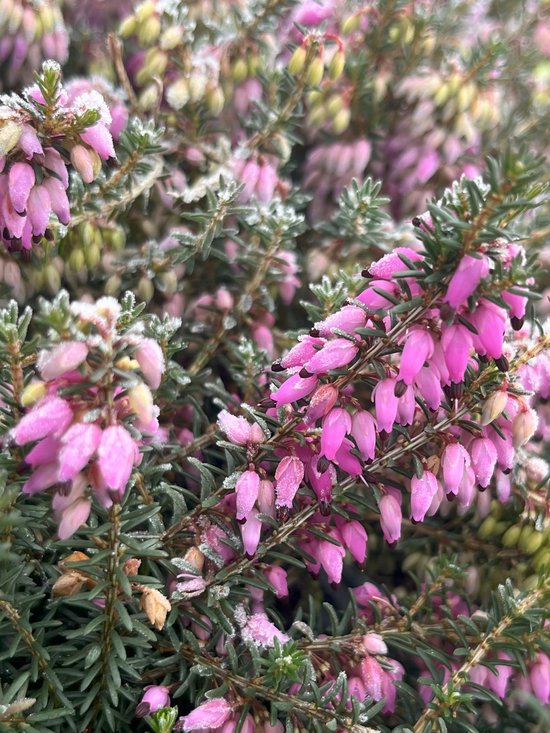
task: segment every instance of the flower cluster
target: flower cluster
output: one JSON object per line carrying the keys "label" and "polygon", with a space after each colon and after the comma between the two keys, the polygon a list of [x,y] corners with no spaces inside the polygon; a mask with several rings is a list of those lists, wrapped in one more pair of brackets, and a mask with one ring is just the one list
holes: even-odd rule
{"label": "flower cluster", "polygon": [[[35,445],[25,455],[25,464],[33,471],[22,487],[23,493],[32,494],[54,487],[52,506],[61,540],[69,537],[88,519],[93,496],[105,507],[122,501],[134,466],[140,461],[139,447],[142,434],[154,434],[158,429],[158,409],[154,404],[151,389],[158,388],[164,368],[164,357],[158,344],[137,330],[120,331],[117,322],[121,312],[120,304],[112,298],[102,298],[95,305],[75,301],[70,307],[73,338],[59,340],[38,354],[36,369],[39,377],[28,384],[22,394],[21,403],[29,408],[11,432],[17,446]],[[103,373],[99,379],[93,379],[97,369]]]}

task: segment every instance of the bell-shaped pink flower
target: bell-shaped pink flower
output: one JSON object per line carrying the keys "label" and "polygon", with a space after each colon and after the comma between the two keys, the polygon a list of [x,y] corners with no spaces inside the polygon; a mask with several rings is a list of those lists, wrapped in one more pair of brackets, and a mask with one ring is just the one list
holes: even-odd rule
{"label": "bell-shaped pink flower", "polygon": [[[338,584],[341,580],[343,565],[343,559],[345,555],[345,550],[340,544],[336,545],[326,540],[320,540],[318,546],[317,557],[322,567],[325,571],[328,579],[330,583]],[[333,537],[335,534],[334,529],[329,532]]]}
{"label": "bell-shaped pink flower", "polygon": [[506,312],[498,306],[488,301],[482,300],[474,312],[469,317],[470,322],[474,325],[478,333],[473,337],[474,347],[478,354],[488,356],[497,360],[502,354],[503,345],[507,319]]}
{"label": "bell-shaped pink flower", "polygon": [[317,352],[318,348],[324,345],[326,340],[319,338],[306,335],[299,338],[298,342],[286,355],[282,357],[280,364],[282,368],[286,369],[291,368],[302,367]]}
{"label": "bell-shaped pink flower", "polygon": [[305,363],[305,369],[311,374],[318,374],[346,366],[354,359],[358,352],[358,345],[348,339],[342,338],[337,338],[327,342],[314,356]]}
{"label": "bell-shaped pink flower", "polygon": [[425,470],[420,479],[415,475],[411,480],[411,518],[416,522],[422,522],[430,507],[434,497],[437,493],[438,487],[437,480],[434,474],[430,470]]}
{"label": "bell-shaped pink flower", "polygon": [[364,683],[367,694],[376,701],[382,700],[383,694],[383,686],[384,672],[381,666],[374,656],[367,655],[362,660],[360,666],[360,671],[361,677]]}
{"label": "bell-shaped pink flower", "polygon": [[297,374],[295,374],[282,383],[280,387],[271,394],[271,397],[279,407],[298,400],[306,396],[314,390],[317,385],[317,376],[302,378]]}
{"label": "bell-shaped pink flower", "polygon": [[78,368],[86,358],[88,354],[88,348],[85,343],[74,341],[64,341],[55,346],[53,349],[41,351],[38,356],[37,364],[37,368],[43,379],[48,381],[56,379],[66,373]]}
{"label": "bell-shaped pink flower", "polygon": [[415,396],[413,388],[409,386],[399,398],[398,402],[397,423],[403,426],[411,425],[413,422],[416,409],[416,405]]}
{"label": "bell-shaped pink flower", "polygon": [[338,524],[338,529],[344,545],[350,552],[355,561],[361,564],[365,561],[367,548],[367,533],[363,525],[358,520],[350,520]]}
{"label": "bell-shaped pink flower", "polygon": [[330,337],[333,333],[332,329],[337,329],[351,334],[355,333],[356,329],[365,327],[367,319],[367,315],[363,309],[357,306],[351,305],[346,305],[335,313],[330,315],[322,321],[315,322],[315,328],[323,338]]}
{"label": "bell-shaped pink flower", "polygon": [[154,339],[146,338],[141,341],[134,354],[134,356],[139,365],[145,379],[152,389],[156,389],[160,386],[162,375],[165,369],[165,362],[163,353],[159,344]]}
{"label": "bell-shaped pink flower", "polygon": [[62,433],[73,419],[73,414],[70,404],[58,396],[47,396],[22,418],[14,429],[13,433],[16,443],[20,445],[50,436]]}
{"label": "bell-shaped pink flower", "polygon": [[441,404],[443,396],[443,392],[441,386],[441,380],[438,372],[434,365],[422,368],[415,377],[414,381],[414,385],[420,396],[431,410],[437,410]]}
{"label": "bell-shaped pink flower", "polygon": [[288,592],[287,574],[286,570],[280,566],[272,565],[263,570],[263,572],[267,580],[274,587],[276,598],[284,598],[288,597],[289,591]]}
{"label": "bell-shaped pink flower", "polygon": [[475,497],[475,481],[476,479],[475,474],[471,466],[467,466],[464,470],[457,494],[458,504],[463,511],[471,506]]}
{"label": "bell-shaped pink flower", "polygon": [[305,416],[305,421],[309,423],[315,423],[319,418],[324,417],[332,408],[338,399],[339,391],[331,384],[326,384],[321,386],[315,391],[310,400]]}
{"label": "bell-shaped pink flower", "polygon": [[330,460],[334,460],[346,434],[350,433],[352,422],[350,414],[343,408],[333,408],[325,417],[322,424],[321,441],[321,454]]}
{"label": "bell-shaped pink flower", "polygon": [[117,492],[122,497],[131,474],[136,454],[136,446],[127,430],[122,425],[114,425],[106,428],[102,434],[98,449],[98,465],[101,476],[107,487]]}
{"label": "bell-shaped pink flower", "polygon": [[[506,693],[509,680],[514,673],[514,667],[507,665],[496,665],[494,673],[491,669],[491,674],[487,675],[486,685],[502,699],[506,699]],[[504,652],[498,652],[498,658],[504,660],[510,660],[510,657]]]}
{"label": "bell-shaped pink flower", "polygon": [[27,203],[27,213],[32,225],[33,234],[38,235],[43,235],[46,230],[51,212],[53,207],[48,189],[45,184],[41,185],[35,185],[30,192]]}
{"label": "bell-shaped pink flower", "polygon": [[483,255],[478,258],[466,254],[462,258],[457,268],[450,281],[444,300],[455,309],[462,305],[475,291],[481,279],[487,276],[490,267],[488,258]]}
{"label": "bell-shaped pink flower", "polygon": [[370,460],[374,459],[376,450],[376,441],[377,427],[375,418],[367,411],[363,410],[358,410],[352,417],[351,435],[354,439],[360,453],[364,460]]}
{"label": "bell-shaped pink flower", "polygon": [[40,466],[35,470],[27,481],[22,485],[22,492],[29,495],[36,493],[52,486],[58,483],[58,468],[57,463],[53,462]]}
{"label": "bell-shaped pink flower", "polygon": [[156,685],[152,685],[145,688],[141,700],[136,709],[136,717],[146,717],[151,714],[162,708],[170,706],[170,699],[168,687]]}
{"label": "bell-shaped pink flower", "polygon": [[98,448],[101,439],[102,431],[98,425],[91,423],[82,423],[78,422],[73,424],[64,434],[61,441],[62,445],[59,455],[59,481],[65,481],[70,480],[75,477],[77,473],[83,469],[94,454]]}
{"label": "bell-shaped pink flower", "polygon": [[62,512],[58,526],[57,534],[60,540],[65,540],[71,537],[79,528],[85,524],[89,516],[91,509],[91,500],[82,497],[73,502]]}
{"label": "bell-shaped pink flower", "polygon": [[488,486],[492,478],[498,457],[496,448],[491,440],[487,438],[477,438],[470,443],[469,448],[469,453],[471,457],[472,465],[477,482],[484,488]]}
{"label": "bell-shaped pink flower", "polygon": [[401,533],[402,514],[401,507],[397,499],[392,494],[384,494],[379,502],[380,519],[382,530],[386,541],[391,544],[399,540]]}
{"label": "bell-shaped pink flower", "polygon": [[273,483],[268,480],[261,480],[260,482],[258,494],[257,505],[261,513],[270,516],[274,516],[275,498],[275,492]]}
{"label": "bell-shaped pink flower", "polygon": [[35,184],[35,175],[32,166],[23,162],[15,162],[11,167],[9,173],[9,193],[12,204],[15,211],[21,214],[25,211],[30,192]]}
{"label": "bell-shaped pink flower", "polygon": [[236,483],[236,507],[237,511],[236,518],[240,520],[246,519],[254,505],[258,497],[260,482],[260,477],[254,470],[247,470],[241,474]]}
{"label": "bell-shaped pink flower", "polygon": [[459,487],[465,468],[469,466],[471,462],[470,455],[462,445],[458,443],[451,443],[444,449],[441,459],[441,463],[443,474],[443,479],[444,487],[447,493],[457,494]]}
{"label": "bell-shaped pink flower", "polygon": [[550,705],[550,660],[545,653],[539,652],[535,663],[531,668],[529,674],[529,680],[534,694],[542,705]]}
{"label": "bell-shaped pink flower", "polygon": [[451,381],[457,383],[463,380],[468,362],[470,350],[472,346],[472,333],[464,326],[459,324],[455,324],[444,329],[441,341],[445,362]]}
{"label": "bell-shaped pink flower", "polygon": [[61,446],[60,439],[50,436],[47,437],[38,442],[25,457],[25,462],[33,467],[48,464],[57,456]]}
{"label": "bell-shaped pink flower", "polygon": [[342,471],[350,476],[356,477],[361,475],[363,471],[363,467],[361,462],[352,452],[355,446],[349,439],[344,438],[334,457],[334,463],[340,467]]}
{"label": "bell-shaped pink flower", "polygon": [[259,511],[254,508],[249,513],[245,521],[240,527],[243,546],[245,553],[248,557],[253,557],[259,544],[261,534],[262,524],[261,520],[258,517]]}
{"label": "bell-shaped pink flower", "polygon": [[414,329],[408,334],[401,356],[399,373],[397,378],[409,386],[423,367],[426,361],[432,356],[434,349],[434,343],[431,335],[426,329]]}
{"label": "bell-shaped pink flower", "polygon": [[517,294],[504,291],[499,296],[507,303],[510,308],[510,312],[512,316],[518,319],[523,319],[525,315],[526,309],[528,302],[528,298]]}
{"label": "bell-shaped pink flower", "polygon": [[43,186],[46,188],[49,198],[51,208],[62,224],[68,224],[70,217],[70,207],[67,195],[66,190],[61,181],[56,178],[50,176],[44,180]]}
{"label": "bell-shaped pink flower", "polygon": [[180,718],[178,722],[178,726],[181,730],[186,732],[199,730],[203,728],[210,728],[214,729],[219,728],[228,720],[232,713],[232,709],[228,702],[223,697],[208,700],[195,709],[187,715]]}
{"label": "bell-shaped pink flower", "polygon": [[[375,310],[382,308],[388,308],[394,305],[392,298],[395,298],[398,292],[397,287],[393,282],[386,280],[372,280],[367,288],[358,295],[356,298],[369,308]],[[387,292],[390,297],[386,298],[383,293]]]}
{"label": "bell-shaped pink flower", "polygon": [[229,440],[231,442],[237,445],[245,445],[251,442],[251,426],[245,418],[241,416],[237,416],[233,415],[226,410],[222,410],[218,416],[218,424]]}
{"label": "bell-shaped pink flower", "polygon": [[80,132],[81,139],[97,152],[97,153],[104,161],[111,157],[116,158],[112,137],[108,128],[100,122]]}
{"label": "bell-shaped pink flower", "polygon": [[305,471],[302,461],[297,456],[285,456],[278,465],[275,474],[276,498],[276,505],[291,508],[296,493],[303,480]]}
{"label": "bell-shaped pink flower", "polygon": [[378,429],[390,433],[397,416],[399,401],[395,394],[395,389],[396,381],[392,378],[385,378],[376,385],[373,391],[373,397],[375,406],[376,420]]}

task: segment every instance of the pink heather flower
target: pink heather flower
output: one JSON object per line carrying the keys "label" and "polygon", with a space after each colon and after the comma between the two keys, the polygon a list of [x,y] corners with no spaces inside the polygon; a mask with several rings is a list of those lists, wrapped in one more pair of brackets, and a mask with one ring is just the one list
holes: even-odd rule
{"label": "pink heather flower", "polygon": [[513,447],[517,449],[526,444],[536,432],[538,425],[538,416],[534,409],[524,407],[526,408],[521,409],[514,419],[512,426],[512,431]]}
{"label": "pink heather flower", "polygon": [[397,415],[399,401],[395,394],[395,389],[396,381],[392,378],[386,378],[377,383],[373,391],[373,397],[375,405],[376,421],[379,429],[389,433],[392,431]]}
{"label": "pink heather flower", "polygon": [[145,379],[152,389],[156,389],[160,386],[162,375],[165,369],[165,362],[163,353],[159,344],[155,340],[148,338],[144,338],[140,343],[134,354],[134,356],[138,363]]}
{"label": "pink heather flower", "polygon": [[237,510],[236,519],[241,520],[246,519],[254,505],[258,497],[260,482],[260,477],[254,470],[249,470],[242,473],[238,479],[236,485],[236,493],[237,497],[236,506]]}
{"label": "pink heather flower", "polygon": [[408,336],[402,351],[398,379],[410,385],[423,367],[425,362],[432,356],[434,349],[434,344],[433,339],[430,333],[423,329],[415,329],[410,332]]}
{"label": "pink heather flower", "polygon": [[443,474],[443,481],[446,492],[456,495],[458,491],[465,469],[470,466],[471,460],[469,454],[461,444],[457,443],[451,443],[444,449],[441,459],[441,463]]}
{"label": "pink heather flower", "polygon": [[[508,665],[497,665],[494,672],[489,673],[486,680],[486,685],[502,699],[506,699],[506,692],[509,680],[514,673],[513,667]],[[498,658],[502,660],[510,660],[510,658],[505,652],[498,652]]]}
{"label": "pink heather flower", "polygon": [[273,565],[266,568],[263,572],[267,580],[274,587],[276,598],[285,598],[289,595],[287,580],[287,573],[285,569],[279,566]]}
{"label": "pink heather flower", "polygon": [[415,475],[411,480],[411,518],[416,522],[422,522],[431,505],[434,497],[437,493],[438,489],[437,479],[431,471],[425,470],[420,479]]}
{"label": "pink heather flower", "polygon": [[297,456],[285,456],[278,465],[275,474],[276,498],[276,505],[291,508],[296,493],[304,477],[304,467],[302,462]]}
{"label": "pink heather flower", "polygon": [[80,138],[92,148],[93,148],[102,159],[106,160],[111,157],[116,158],[116,154],[114,148],[112,136],[108,128],[103,123],[97,123],[80,133]]}
{"label": "pink heather flower", "polygon": [[457,494],[458,502],[461,509],[466,509],[470,507],[474,500],[475,494],[475,481],[476,479],[475,474],[471,466],[467,466],[464,470]]}
{"label": "pink heather flower", "polygon": [[248,557],[252,557],[255,553],[259,543],[261,534],[262,524],[261,520],[257,517],[259,513],[256,509],[252,509],[248,515],[245,522],[241,526],[241,536],[245,553]]}
{"label": "pink heather flower", "polygon": [[399,540],[401,533],[402,512],[400,504],[394,496],[390,494],[386,494],[379,500],[380,519],[382,530],[386,540],[390,545]]}
{"label": "pink heather flower", "polygon": [[162,708],[167,707],[170,705],[169,687],[154,685],[145,688],[142,698],[136,709],[136,717],[145,717],[153,713]]}
{"label": "pink heather flower", "polygon": [[25,211],[31,190],[35,184],[35,176],[33,168],[29,164],[22,162],[16,162],[11,167],[9,173],[9,193],[12,204],[15,211],[21,214]]}
{"label": "pink heather flower", "polygon": [[[49,177],[44,180],[43,186],[46,188],[49,202],[48,207],[48,216],[51,208],[62,224],[68,224],[70,219],[70,208],[66,190],[61,181],[53,177]],[[35,187],[31,193],[31,198],[34,192],[38,187]]]}
{"label": "pink heather flower", "polygon": [[[343,559],[345,555],[345,549],[340,545],[336,545],[326,540],[320,540],[318,543],[318,549],[316,555],[322,567],[325,571],[329,582],[339,584],[341,580],[343,565]],[[340,539],[335,534],[334,529],[328,533],[336,539]]]}
{"label": "pink heather flower", "polygon": [[509,306],[511,315],[518,319],[523,319],[525,315],[528,299],[527,297],[504,291],[500,294],[502,298]]}
{"label": "pink heather flower", "polygon": [[[352,676],[348,678],[347,687],[348,685],[348,695],[351,697],[356,699],[361,702],[364,700],[367,695],[366,689],[362,679],[356,676]],[[348,703],[348,709],[351,709],[351,704]]]}
{"label": "pink heather flower", "polygon": [[28,480],[22,485],[22,492],[31,495],[50,487],[58,483],[58,467],[56,463],[47,463],[49,464],[39,466],[32,474]]}
{"label": "pink heather flower", "polygon": [[337,338],[327,342],[305,365],[305,369],[311,374],[318,374],[334,369],[340,368],[349,364],[354,359],[357,354],[359,349],[357,344],[344,338]]}
{"label": "pink heather flower", "polygon": [[[30,192],[27,203],[27,214],[32,226],[32,230],[35,235],[42,235],[45,233],[53,206],[46,182],[49,179],[45,179],[44,184],[34,186]],[[67,221],[62,223],[68,223],[68,219]]]}
{"label": "pink heather flower", "polygon": [[278,629],[268,618],[265,613],[260,612],[252,615],[248,618],[241,630],[241,634],[244,641],[251,642],[258,646],[267,648],[274,646],[274,639],[276,639],[282,644],[286,643],[289,637]]}
{"label": "pink heather flower", "polygon": [[486,277],[490,268],[489,259],[483,255],[479,258],[468,255],[464,255],[451,279],[444,299],[451,307],[456,309],[460,306],[473,294],[482,278]]}
{"label": "pink heather flower", "polygon": [[344,438],[334,457],[334,463],[340,467],[343,472],[351,476],[358,476],[362,474],[363,466],[357,457],[351,452],[355,447],[353,443],[346,438]]}
{"label": "pink heather flower", "polygon": [[275,498],[275,492],[273,483],[268,480],[261,480],[260,482],[257,503],[257,505],[261,513],[270,516],[274,516]]}
{"label": "pink heather flower", "polygon": [[274,166],[268,162],[264,160],[261,166],[255,189],[256,196],[259,202],[265,204],[269,203],[273,197],[276,187],[279,182],[277,172]]}
{"label": "pink heather flower", "polygon": [[397,422],[403,426],[409,425],[413,423],[416,406],[415,396],[413,388],[409,386],[398,400],[398,405]]}
{"label": "pink heather flower", "polygon": [[550,702],[550,660],[546,654],[539,652],[535,663],[531,668],[529,674],[529,680],[534,694],[542,705],[548,705]]}
{"label": "pink heather flower", "polygon": [[217,698],[206,701],[187,715],[180,718],[177,725],[180,730],[186,731],[195,731],[204,728],[220,728],[228,719],[231,716],[232,710],[228,702],[223,698]]}
{"label": "pink heather flower", "polygon": [[57,396],[46,397],[34,406],[34,408],[23,417],[13,431],[16,444],[21,445],[53,435],[63,433],[73,418],[73,412],[68,402]]}
{"label": "pink heather flower", "polygon": [[382,637],[376,633],[368,633],[362,637],[363,647],[368,654],[373,655],[385,655],[389,652],[387,646]]}
{"label": "pink heather flower", "polygon": [[311,397],[309,403],[305,416],[305,421],[309,423],[314,423],[320,418],[325,416],[333,407],[339,395],[338,390],[331,384],[326,384],[319,387]]}
{"label": "pink heather flower", "polygon": [[[43,149],[35,130],[30,125],[24,124],[18,144],[25,154],[29,161],[35,154],[40,155],[44,153]],[[46,164],[47,166],[47,159]]]}
{"label": "pink heather flower", "polygon": [[90,423],[82,423],[78,422],[73,424],[62,437],[61,441],[62,445],[59,455],[59,481],[66,481],[75,477],[77,473],[83,469],[94,454],[98,448],[101,439],[102,431],[96,424]]}
{"label": "pink heather flower", "polygon": [[303,379],[297,373],[287,379],[278,389],[271,393],[271,397],[276,403],[278,407],[285,405],[298,400],[306,396],[312,392],[317,385],[317,377],[313,376]]}
{"label": "pink heather flower", "polygon": [[469,315],[469,319],[479,333],[473,337],[474,347],[478,354],[487,356],[497,359],[502,355],[503,344],[507,318],[505,310],[488,301],[482,300],[473,314]]}
{"label": "pink heather flower", "polygon": [[372,264],[368,269],[372,277],[388,280],[392,280],[395,272],[402,272],[409,269],[399,256],[401,254],[411,261],[418,261],[423,259],[423,255],[408,247],[397,247]]}
{"label": "pink heather flower", "polygon": [[377,426],[376,421],[370,413],[364,410],[358,410],[352,418],[351,434],[363,459],[368,461],[374,459],[376,450],[376,436]]}
{"label": "pink heather flower", "polygon": [[445,363],[447,367],[451,381],[457,383],[463,380],[468,362],[470,349],[472,346],[472,334],[467,328],[459,324],[455,324],[444,329],[441,341],[444,355]]}
{"label": "pink heather flower", "polygon": [[469,446],[469,453],[471,457],[472,465],[477,482],[484,488],[488,486],[493,475],[498,456],[496,449],[492,441],[487,438],[476,438]]}
{"label": "pink heather flower", "polygon": [[47,464],[52,462],[52,457],[55,457],[59,452],[61,445],[60,440],[51,436],[47,436],[35,445],[25,457],[25,462],[33,467]]}
{"label": "pink heather flower", "polygon": [[298,342],[281,360],[280,364],[285,369],[298,367],[302,367],[317,351],[317,347],[323,346],[326,341],[322,338],[307,336],[300,337]]}
{"label": "pink heather flower", "polygon": [[82,497],[74,501],[62,511],[61,515],[58,519],[58,526],[57,533],[60,540],[65,540],[71,537],[79,528],[85,524],[89,516],[91,509],[91,501]]}
{"label": "pink heather flower", "polygon": [[323,419],[321,435],[321,448],[320,453],[330,460],[334,460],[346,434],[350,433],[352,423],[350,414],[343,408],[333,408]]}
{"label": "pink heather flower", "polygon": [[436,367],[432,364],[431,366],[422,368],[415,377],[414,381],[414,385],[420,396],[426,403],[429,408],[433,410],[437,410],[441,404],[443,393],[441,386],[441,381]]}
{"label": "pink heather flower", "polygon": [[74,341],[65,341],[60,343],[50,350],[44,350],[39,353],[37,363],[37,368],[43,379],[48,381],[56,379],[66,373],[78,368],[86,358],[88,354],[88,349],[85,343]]}
{"label": "pink heather flower", "polygon": [[237,445],[245,445],[253,443],[260,443],[265,439],[265,435],[258,424],[252,425],[242,416],[234,416],[226,410],[222,410],[218,416],[218,424],[231,442]]}
{"label": "pink heather flower", "polygon": [[382,700],[383,695],[382,686],[383,684],[384,672],[378,661],[372,656],[365,656],[362,660],[360,666],[360,671],[362,679],[364,683],[367,694],[376,701]]}
{"label": "pink heather flower", "polygon": [[315,328],[319,333],[321,337],[328,337],[332,335],[334,328],[353,334],[357,328],[361,328],[365,327],[367,318],[366,314],[362,308],[352,305],[347,305],[340,309],[340,310],[321,321],[315,323]]}
{"label": "pink heather flower", "polygon": [[344,545],[350,552],[355,561],[361,564],[365,561],[367,549],[367,541],[368,539],[366,530],[360,522],[356,520],[350,520],[337,525]]}
{"label": "pink heather flower", "polygon": [[375,310],[382,308],[387,308],[392,306],[394,302],[390,299],[379,293],[387,292],[390,296],[395,297],[398,291],[397,286],[392,282],[385,280],[372,280],[367,288],[357,296],[357,299],[369,308]]}
{"label": "pink heather flower", "polygon": [[101,476],[107,487],[117,492],[122,497],[131,474],[136,453],[136,446],[127,430],[122,425],[114,425],[108,427],[103,431],[98,449],[98,465]]}

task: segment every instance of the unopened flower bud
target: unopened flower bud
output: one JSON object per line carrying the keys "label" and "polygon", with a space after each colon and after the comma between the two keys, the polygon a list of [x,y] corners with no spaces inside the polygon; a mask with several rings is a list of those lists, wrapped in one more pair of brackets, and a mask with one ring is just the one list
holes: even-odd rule
{"label": "unopened flower bud", "polygon": [[166,91],[166,98],[169,105],[175,110],[180,110],[186,105],[190,98],[189,83],[187,79],[182,77],[169,86]]}
{"label": "unopened flower bud", "polygon": [[216,86],[214,89],[210,90],[206,96],[206,104],[210,113],[216,117],[220,114],[223,109],[225,102],[225,97],[221,88]]}
{"label": "unopened flower bud", "polygon": [[507,392],[503,390],[498,390],[490,394],[483,406],[480,423],[484,426],[488,425],[501,415],[506,407],[508,396]]}
{"label": "unopened flower bud", "polygon": [[123,20],[120,25],[118,31],[118,35],[122,38],[128,38],[136,33],[137,27],[137,21],[135,16],[130,15]]}
{"label": "unopened flower bud", "polygon": [[24,388],[21,397],[21,405],[24,407],[28,407],[36,403],[46,395],[47,389],[44,382],[38,381],[33,381]]}
{"label": "unopened flower bud", "polygon": [[82,179],[84,183],[89,184],[94,180],[94,171],[92,159],[88,149],[82,145],[75,145],[72,149],[70,155],[71,159],[71,163]]}
{"label": "unopened flower bud", "polygon": [[303,70],[305,63],[307,55],[306,49],[302,46],[298,46],[293,53],[289,61],[288,65],[288,69],[290,73],[294,75],[298,75]]}
{"label": "unopened flower bud", "polygon": [[342,74],[344,70],[346,60],[344,52],[339,50],[340,51],[336,51],[331,60],[328,70],[330,79],[333,81],[337,80]]}
{"label": "unopened flower bud", "polygon": [[159,44],[162,50],[171,50],[177,47],[181,43],[183,36],[183,28],[179,25],[175,25],[166,29],[161,35]]}
{"label": "unopened flower bud", "polygon": [[6,156],[18,143],[22,133],[22,126],[11,120],[6,120],[0,127],[0,156]]}
{"label": "unopened flower bud", "polygon": [[349,108],[345,107],[334,117],[332,125],[333,130],[335,134],[340,134],[344,132],[348,127],[350,123],[351,117],[351,112]]}
{"label": "unopened flower bud", "polygon": [[243,82],[247,78],[248,72],[248,66],[246,62],[243,58],[239,58],[232,64],[231,71],[231,75],[234,82],[238,84]]}
{"label": "unopened flower bud", "polygon": [[144,23],[140,25],[138,32],[138,39],[140,44],[144,46],[150,46],[156,42],[159,37],[161,30],[161,25],[160,18],[153,16]]}
{"label": "unopened flower bud", "polygon": [[311,61],[307,68],[306,75],[306,83],[311,86],[319,86],[323,78],[325,68],[323,59],[319,56]]}
{"label": "unopened flower bud", "polygon": [[526,444],[534,434],[538,425],[538,417],[535,411],[529,408],[525,408],[520,410],[513,421],[512,430],[513,445],[516,449]]}
{"label": "unopened flower bud", "polygon": [[127,576],[132,577],[137,575],[141,564],[141,560],[134,558],[130,558],[124,562],[123,571]]}
{"label": "unopened flower bud", "polygon": [[341,31],[344,36],[355,31],[359,26],[360,20],[360,16],[356,13],[351,15],[344,19],[341,25]]}
{"label": "unopened flower bud", "polygon": [[195,568],[198,572],[202,571],[204,565],[205,557],[203,553],[196,547],[192,547],[187,550],[184,559],[187,563]]}

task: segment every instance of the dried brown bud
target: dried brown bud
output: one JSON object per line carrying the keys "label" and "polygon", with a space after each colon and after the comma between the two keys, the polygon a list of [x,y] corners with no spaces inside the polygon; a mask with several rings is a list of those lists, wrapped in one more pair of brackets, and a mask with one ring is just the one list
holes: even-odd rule
{"label": "dried brown bud", "polygon": [[161,630],[164,626],[167,615],[171,611],[171,606],[167,598],[159,591],[155,589],[143,588],[140,604],[142,609],[150,622],[156,629]]}
{"label": "dried brown bud", "polygon": [[203,569],[205,557],[203,553],[199,549],[195,547],[191,547],[186,553],[183,559],[192,566],[200,573]]}
{"label": "dried brown bud", "polygon": [[65,597],[74,595],[80,592],[84,584],[87,580],[85,576],[76,571],[67,571],[55,581],[52,591],[52,595],[55,597]]}
{"label": "dried brown bud", "polygon": [[141,560],[134,558],[130,558],[124,562],[123,569],[124,573],[128,576],[133,576],[137,575],[141,564]]}
{"label": "dried brown bud", "polygon": [[[78,551],[74,551],[59,562],[58,566],[63,572],[67,572],[67,567],[67,563],[83,562],[89,559],[89,556],[82,552]],[[70,570],[68,572],[75,572]]]}

